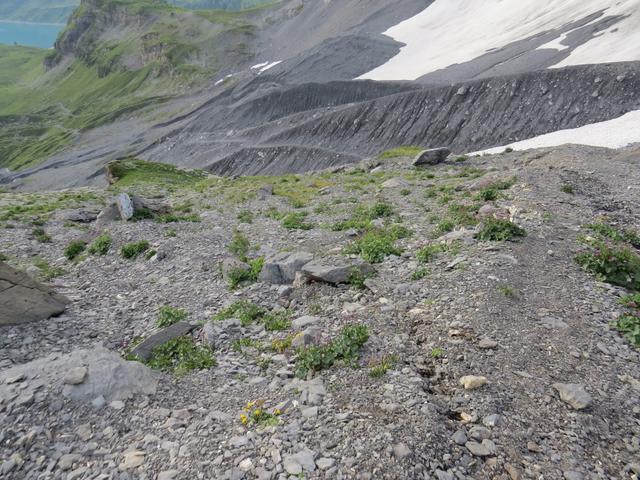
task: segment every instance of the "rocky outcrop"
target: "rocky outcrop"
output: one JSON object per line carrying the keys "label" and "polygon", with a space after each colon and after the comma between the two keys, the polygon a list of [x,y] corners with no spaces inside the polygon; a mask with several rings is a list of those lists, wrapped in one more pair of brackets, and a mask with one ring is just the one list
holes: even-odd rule
{"label": "rocky outcrop", "polygon": [[32,279],[25,273],[17,270],[6,263],[0,261],[0,325],[19,324],[27,323],[45,319],[63,313],[69,301],[66,297],[57,293],[52,289]]}

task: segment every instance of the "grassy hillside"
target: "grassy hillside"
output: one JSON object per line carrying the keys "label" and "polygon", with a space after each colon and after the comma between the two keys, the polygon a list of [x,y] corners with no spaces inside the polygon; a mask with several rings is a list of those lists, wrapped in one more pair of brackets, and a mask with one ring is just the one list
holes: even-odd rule
{"label": "grassy hillside", "polygon": [[0,3],[0,20],[24,21],[46,23],[65,23],[73,11],[81,1],[79,0],[2,0]]}
{"label": "grassy hillside", "polygon": [[[227,12],[191,12],[175,8],[155,0],[90,0],[75,12],[66,31],[60,38],[60,47],[55,51],[0,45],[0,166],[16,170],[35,165],[66,146],[78,132],[99,126],[146,106],[162,102],[197,86],[211,77],[224,61],[230,63],[243,60],[247,54],[247,43],[253,32],[252,27],[241,15]],[[43,66],[44,62],[57,65],[48,70]]]}

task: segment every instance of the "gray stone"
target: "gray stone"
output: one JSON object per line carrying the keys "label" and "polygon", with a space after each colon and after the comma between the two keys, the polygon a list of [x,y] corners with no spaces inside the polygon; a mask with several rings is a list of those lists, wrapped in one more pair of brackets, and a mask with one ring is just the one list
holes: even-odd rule
{"label": "gray stone", "polygon": [[305,252],[298,252],[288,253],[280,253],[266,259],[258,279],[263,283],[274,284],[290,284],[294,281],[296,273],[300,271],[302,267],[313,260],[313,256],[309,253]]}
{"label": "gray stone", "polygon": [[582,480],[584,479],[584,475],[579,472],[575,471],[563,471],[563,476],[565,480]]}
{"label": "gray stone", "polygon": [[483,418],[482,422],[486,427],[493,428],[501,425],[505,422],[502,416],[498,414],[492,414]]}
{"label": "gray stone", "polygon": [[325,470],[329,470],[331,468],[335,465],[335,459],[332,458],[322,457],[317,460],[316,459],[316,464],[319,469],[325,471]]}
{"label": "gray stone", "polygon": [[81,223],[90,223],[96,220],[98,216],[98,214],[94,212],[87,211],[87,210],[80,209],[66,212],[62,217],[63,220],[72,222]]}
{"label": "gray stone", "polygon": [[467,437],[464,431],[462,430],[458,430],[452,435],[452,439],[456,444],[460,445],[464,445],[467,441]]}
{"label": "gray stone", "polygon": [[393,446],[393,452],[395,456],[395,457],[399,459],[403,459],[411,455],[411,451],[408,446],[403,443],[399,443]]}
{"label": "gray stone", "polygon": [[178,322],[150,336],[132,350],[130,354],[144,361],[151,359],[152,352],[155,348],[173,339],[188,334],[196,327],[186,322]]}
{"label": "gray stone", "polygon": [[545,317],[541,319],[541,322],[545,327],[550,328],[565,329],[569,327],[568,324],[561,320],[553,317]]}
{"label": "gray stone", "polygon": [[96,230],[100,230],[112,223],[120,219],[120,214],[117,206],[115,202],[108,205],[98,214],[95,225]]}
{"label": "gray stone", "polygon": [[305,265],[301,271],[305,276],[315,281],[319,281],[331,284],[337,284],[348,283],[349,279],[355,274],[367,276],[374,274],[376,270],[368,263],[360,261],[350,262],[338,263],[333,265],[317,262],[311,262]]}
{"label": "gray stone", "polygon": [[483,439],[481,443],[470,441],[465,444],[468,450],[475,456],[483,457],[488,456],[494,455],[496,451],[496,447],[492,440],[487,439]]}
{"label": "gray stone", "polygon": [[82,383],[85,379],[87,375],[88,371],[86,367],[75,367],[68,370],[63,380],[65,384],[72,385],[77,385]]}
{"label": "gray stone", "polygon": [[573,408],[577,410],[587,409],[592,404],[592,396],[585,390],[583,385],[579,384],[573,384],[555,383],[552,387],[558,391],[561,400],[568,404]]}
{"label": "gray stone", "polygon": [[293,320],[292,323],[292,328],[296,330],[303,330],[311,326],[315,326],[319,324],[321,319],[319,317],[311,316],[304,316]]}
{"label": "gray stone", "polygon": [[[126,400],[137,394],[154,394],[157,387],[157,380],[151,370],[141,363],[125,361],[121,356],[102,347],[98,347],[88,350],[76,350],[64,355],[55,354],[23,364],[0,372],[0,399],[5,396],[4,390],[13,386],[3,384],[6,378],[25,373],[34,372],[38,373],[39,382],[32,382],[21,391],[23,395],[30,396],[43,385],[47,385],[50,391],[61,391],[65,397],[78,402],[89,403],[98,397],[103,397],[103,401]],[[66,373],[78,365],[84,365],[87,370],[86,378],[82,383],[75,385],[63,384]]]}
{"label": "gray stone", "polygon": [[116,200],[116,205],[118,209],[121,219],[127,221],[133,218],[134,212],[134,206],[133,202],[131,198],[128,194],[123,192],[119,194]]}
{"label": "gray stone", "polygon": [[47,319],[63,313],[69,301],[65,296],[58,294],[48,287],[32,279],[25,273],[15,269],[4,262],[0,262],[0,325],[21,324]]}
{"label": "gray stone", "polygon": [[384,182],[381,186],[384,188],[405,188],[411,185],[408,182],[402,178],[396,177],[388,180]]}
{"label": "gray stone", "polygon": [[417,167],[421,166],[436,165],[442,163],[447,159],[451,152],[448,148],[435,148],[422,151],[416,156],[412,164]]}
{"label": "gray stone", "polygon": [[483,349],[493,349],[497,347],[498,343],[495,341],[491,339],[486,338],[482,338],[478,344],[478,348]]}

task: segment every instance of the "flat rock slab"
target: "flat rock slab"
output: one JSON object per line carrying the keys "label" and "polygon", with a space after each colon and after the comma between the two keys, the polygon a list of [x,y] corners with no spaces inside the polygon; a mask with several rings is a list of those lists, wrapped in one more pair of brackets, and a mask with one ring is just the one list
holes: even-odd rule
{"label": "flat rock slab", "polygon": [[46,319],[64,312],[66,305],[70,303],[69,299],[55,292],[51,288],[37,282],[25,273],[15,269],[4,262],[0,262],[0,325],[19,324],[27,323]]}
{"label": "flat rock slab", "polygon": [[365,262],[357,262],[333,264],[326,264],[318,262],[310,262],[301,269],[302,274],[314,281],[319,281],[331,284],[337,284],[348,283],[350,279],[355,273],[366,277],[375,273],[375,269],[369,264]]}
{"label": "flat rock slab", "polygon": [[152,352],[155,348],[173,339],[187,334],[194,330],[197,327],[186,322],[178,322],[150,336],[132,350],[130,354],[144,361],[148,361],[151,358]]}
{"label": "flat rock slab", "polygon": [[293,283],[296,273],[301,270],[304,266],[313,260],[313,256],[307,252],[300,251],[291,253],[280,253],[266,259],[259,276],[259,281],[270,284],[289,284]]}
{"label": "flat rock slab", "polygon": [[134,213],[134,205],[132,200],[130,196],[126,193],[120,193],[116,200],[117,207],[120,214],[122,220],[129,220],[133,217]]}
{"label": "flat rock slab", "polygon": [[592,397],[585,389],[583,385],[579,384],[554,383],[552,387],[558,391],[561,400],[577,410],[587,409],[592,403]]}
{"label": "flat rock slab", "polygon": [[[4,398],[7,402],[19,393],[18,402],[20,398],[27,398],[42,390],[43,385],[47,385],[47,391],[53,395],[60,394],[69,399],[82,403],[90,403],[100,396],[108,402],[127,400],[137,394],[155,394],[157,386],[157,380],[153,372],[143,364],[124,360],[118,354],[103,347],[97,347],[92,349],[76,350],[64,355],[55,354],[20,365],[0,372],[0,404]],[[10,383],[6,381],[21,375],[25,379],[19,383]]]}

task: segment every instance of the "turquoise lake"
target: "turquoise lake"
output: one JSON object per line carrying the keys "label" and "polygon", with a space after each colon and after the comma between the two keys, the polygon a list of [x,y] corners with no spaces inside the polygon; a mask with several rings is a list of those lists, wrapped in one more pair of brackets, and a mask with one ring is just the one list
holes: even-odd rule
{"label": "turquoise lake", "polygon": [[59,32],[64,28],[64,25],[39,24],[27,23],[13,23],[0,21],[0,44],[15,44],[45,48],[52,48]]}

